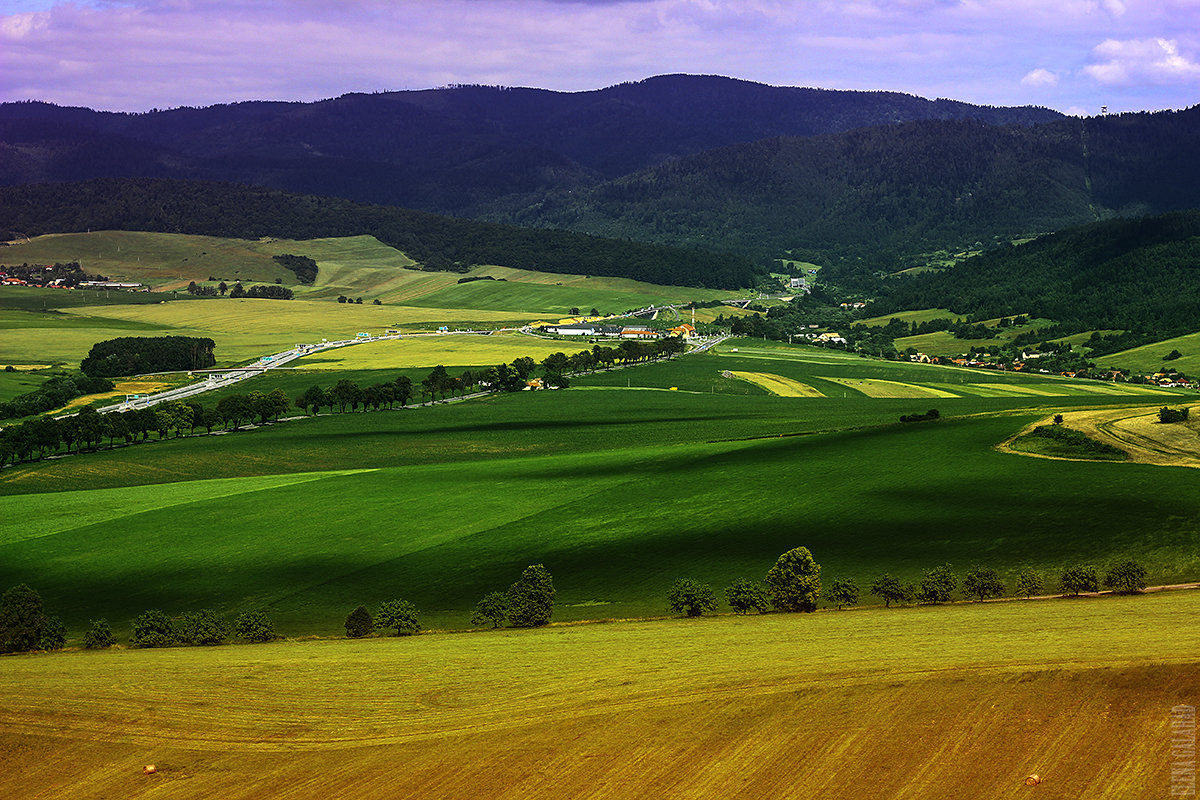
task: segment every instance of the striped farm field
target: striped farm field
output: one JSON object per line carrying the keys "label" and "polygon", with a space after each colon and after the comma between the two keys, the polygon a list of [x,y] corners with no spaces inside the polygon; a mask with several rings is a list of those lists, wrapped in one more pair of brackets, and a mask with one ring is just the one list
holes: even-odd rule
{"label": "striped farm field", "polygon": [[[1170,796],[1172,708],[1196,703],[1199,593],[1179,591],[1132,597],[674,620],[448,635],[139,651],[78,652],[4,659],[6,690],[0,697],[0,797],[95,797],[282,798],[606,798],[929,797],[983,800],[1030,796],[1121,800]],[[1031,789],[1024,782],[1032,774],[1045,782]]]}
{"label": "striped farm field", "polygon": [[539,362],[554,352],[562,352],[568,355],[591,347],[586,343],[552,340],[512,332],[501,334],[484,335],[458,334],[413,336],[340,348],[300,359],[294,362],[297,367],[321,370],[399,369],[437,366],[460,367],[507,363],[519,357],[530,357]]}
{"label": "striped farm field", "polygon": [[768,373],[733,371],[732,375],[761,387],[772,394],[784,397],[826,397],[824,394],[810,385]]}
{"label": "striped farm field", "polygon": [[921,385],[890,380],[867,378],[859,379],[835,377],[824,378],[859,392],[869,397],[880,398],[950,398],[960,396],[952,392]]}

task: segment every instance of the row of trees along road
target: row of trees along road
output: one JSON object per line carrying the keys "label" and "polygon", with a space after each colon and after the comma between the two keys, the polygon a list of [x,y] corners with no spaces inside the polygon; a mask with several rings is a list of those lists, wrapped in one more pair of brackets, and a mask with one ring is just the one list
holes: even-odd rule
{"label": "row of trees along road", "polygon": [[24,460],[35,460],[57,453],[64,446],[67,453],[98,448],[107,438],[110,449],[119,440],[126,444],[147,440],[152,432],[161,440],[172,434],[177,437],[203,428],[210,433],[217,427],[237,428],[245,422],[276,420],[292,406],[282,388],[265,393],[254,391],[246,395],[232,395],[222,398],[215,407],[205,406],[194,400],[174,400],[158,404],[153,407],[101,414],[91,407],[85,407],[76,414],[58,419],[48,416],[25,420],[19,424],[5,427],[0,433],[0,466]]}
{"label": "row of trees along road", "polygon": [[319,413],[322,408],[341,412],[406,406],[415,396],[433,401],[477,391],[520,391],[540,368],[546,386],[569,387],[569,376],[615,366],[671,357],[683,351],[685,344],[680,338],[671,337],[655,341],[624,340],[616,347],[600,346],[568,355],[557,351],[539,362],[526,356],[479,371],[466,370],[454,377],[440,364],[416,385],[406,374],[365,388],[346,378],[327,388],[314,385],[291,402],[282,389],[224,396],[213,408],[194,400],[172,400],[149,408],[102,414],[87,406],[72,417],[28,419],[0,430],[0,466],[53,455],[65,447],[66,452],[97,449],[107,438],[110,449],[120,439],[125,445],[147,440],[152,432],[160,439],[194,433],[200,427],[210,434],[214,428],[237,429],[244,423],[277,421],[293,404],[307,414]]}

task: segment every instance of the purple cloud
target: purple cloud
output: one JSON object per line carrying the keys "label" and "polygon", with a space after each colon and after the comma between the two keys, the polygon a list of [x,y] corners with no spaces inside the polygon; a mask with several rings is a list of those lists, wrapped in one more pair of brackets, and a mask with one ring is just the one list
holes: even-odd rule
{"label": "purple cloud", "polygon": [[1195,72],[1200,14],[1196,0],[849,0],[475,0],[345,0],[334,5],[323,0],[101,0],[89,3],[46,0],[0,0],[0,99],[34,99],[123,110],[261,99],[313,100],[349,92],[431,87],[453,83],[482,83],[581,91],[668,72],[723,74],[772,84],[894,90],[987,103],[1118,110],[1188,106],[1197,102]]}

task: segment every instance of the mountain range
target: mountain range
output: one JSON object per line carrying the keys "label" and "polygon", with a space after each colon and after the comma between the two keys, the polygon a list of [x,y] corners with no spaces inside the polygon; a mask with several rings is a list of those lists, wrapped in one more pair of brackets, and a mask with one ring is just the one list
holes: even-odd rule
{"label": "mountain range", "polygon": [[588,92],[476,86],[344,96],[314,103],[256,102],[125,114],[31,102],[0,104],[0,184],[12,185],[119,177],[222,181],[432,212],[533,228],[552,228],[749,257],[762,269],[785,255],[825,264],[826,277],[852,283],[926,262],[932,253],[998,242],[1094,221],[1200,207],[1200,107],[1175,112],[1135,113],[1080,119],[1037,107],[995,108],[889,92],[854,92],[771,86],[717,76],[667,75]]}

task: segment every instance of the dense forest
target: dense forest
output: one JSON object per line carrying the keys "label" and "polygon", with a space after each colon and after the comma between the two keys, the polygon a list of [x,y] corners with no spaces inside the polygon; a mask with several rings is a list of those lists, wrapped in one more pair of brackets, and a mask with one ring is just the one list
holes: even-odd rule
{"label": "dense forest", "polygon": [[1089,345],[1097,355],[1195,331],[1200,325],[1200,211],[1192,210],[1151,217],[1113,220],[1065,230],[1016,247],[990,251],[943,273],[931,273],[891,280],[872,308],[872,315],[913,308],[941,307],[982,319],[1024,314],[1058,321],[1058,325],[1029,336],[1028,343],[1091,330],[1119,330],[1125,333],[1094,337]]}
{"label": "dense forest", "polygon": [[721,288],[752,286],[758,275],[747,257],[601,238],[572,232],[527,229],[440,216],[429,213],[229,184],[161,179],[100,179],[81,183],[25,185],[0,193],[0,234],[10,238],[56,232],[114,229],[196,234],[251,239],[267,236],[302,239],[368,234],[405,253],[428,269],[464,272],[476,265],[491,264],[550,272],[635,278],[664,284]]}
{"label": "dense forest", "polygon": [[592,91],[570,93],[482,86],[457,86],[431,90],[349,95],[313,103],[250,102],[136,114],[111,113],[32,102],[0,104],[0,185],[103,177],[165,177],[222,180],[468,216],[497,198],[590,185],[674,158],[717,147],[776,136],[806,136],[919,119],[976,119],[992,124],[1036,124],[1062,117],[1045,108],[992,108],[890,92],[857,92],[770,86],[716,76],[668,75]]}
{"label": "dense forest", "polygon": [[161,336],[157,337],[121,337],[96,343],[80,365],[81,371],[89,377],[115,377],[157,372],[202,369],[212,367],[215,363],[214,349],[216,344],[212,339],[180,336]]}
{"label": "dense forest", "polygon": [[1032,127],[996,126],[974,121],[920,121],[806,138],[782,137],[721,148],[682,158],[587,189],[514,199],[495,206],[491,217],[519,224],[582,230],[599,235],[742,252],[761,262],[787,254],[827,266],[821,277],[846,283],[927,263],[925,253],[946,250],[952,252],[1118,216],[1144,215],[1200,206],[1200,106],[1187,111],[1062,120]]}

